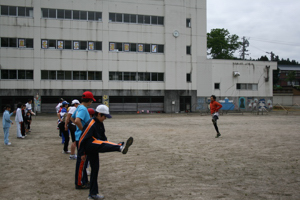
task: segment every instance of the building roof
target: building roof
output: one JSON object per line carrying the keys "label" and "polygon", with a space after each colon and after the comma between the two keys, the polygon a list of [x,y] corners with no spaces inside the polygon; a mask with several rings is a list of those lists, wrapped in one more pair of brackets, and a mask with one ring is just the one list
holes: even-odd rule
{"label": "building roof", "polygon": [[300,71],[300,65],[278,65],[278,68],[283,71],[283,70],[288,71]]}

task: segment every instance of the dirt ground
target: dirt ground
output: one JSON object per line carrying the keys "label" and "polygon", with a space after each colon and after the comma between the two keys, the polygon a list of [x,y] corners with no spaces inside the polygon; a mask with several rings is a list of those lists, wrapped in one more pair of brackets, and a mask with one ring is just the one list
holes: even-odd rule
{"label": "dirt ground", "polygon": [[[158,200],[179,199],[191,200],[196,199],[270,199],[274,200],[295,199],[300,199],[300,138],[299,125],[300,113],[286,115],[282,112],[265,115],[254,115],[249,113],[239,114],[223,114],[218,122],[221,138],[216,139],[210,115],[190,114],[146,114],[116,115],[105,121],[106,134],[110,142],[124,141],[130,136],[134,137],[134,142],[126,155],[117,152],[100,154],[100,170],[98,180],[100,193],[110,200],[120,199],[137,200],[160,199]],[[2,123],[0,125],[0,199],[28,200],[69,199],[87,199],[89,190],[75,190],[74,182],[75,160],[69,160],[67,155],[61,153],[63,146],[56,130],[56,114],[33,116],[32,131],[24,140],[16,138],[16,125],[11,126],[10,137],[11,146],[4,146]]]}

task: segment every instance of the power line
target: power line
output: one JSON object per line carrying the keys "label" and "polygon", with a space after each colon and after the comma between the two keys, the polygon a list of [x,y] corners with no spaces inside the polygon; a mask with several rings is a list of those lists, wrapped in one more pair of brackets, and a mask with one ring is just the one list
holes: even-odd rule
{"label": "power line", "polygon": [[274,40],[269,40],[260,38],[250,37],[249,36],[250,40],[251,40],[263,42],[277,44],[292,46],[300,46],[300,44],[296,43],[282,41]]}

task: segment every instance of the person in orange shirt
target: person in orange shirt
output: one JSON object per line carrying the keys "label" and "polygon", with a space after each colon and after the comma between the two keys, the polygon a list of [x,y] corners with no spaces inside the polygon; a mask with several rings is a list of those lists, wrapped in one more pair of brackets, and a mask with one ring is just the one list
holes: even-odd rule
{"label": "person in orange shirt", "polygon": [[211,102],[210,103],[210,109],[212,117],[212,121],[214,126],[217,133],[216,138],[220,137],[221,135],[218,128],[217,123],[218,118],[219,120],[219,115],[218,110],[222,108],[222,105],[218,102],[216,100],[216,96],[214,95],[213,94],[210,98]]}

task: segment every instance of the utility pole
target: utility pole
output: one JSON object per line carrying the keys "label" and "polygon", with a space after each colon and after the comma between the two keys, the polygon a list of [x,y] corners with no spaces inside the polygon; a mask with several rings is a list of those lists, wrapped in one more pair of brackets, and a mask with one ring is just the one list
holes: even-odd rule
{"label": "utility pole", "polygon": [[275,55],[272,51],[270,52],[265,52],[269,54],[270,54],[271,61],[274,61]]}
{"label": "utility pole", "polygon": [[245,37],[245,36],[241,39],[243,39],[242,44],[242,49],[239,51],[241,52],[240,57],[244,60],[245,60],[245,56],[248,55],[250,55],[245,53],[249,51],[245,48],[249,47],[249,42]]}

